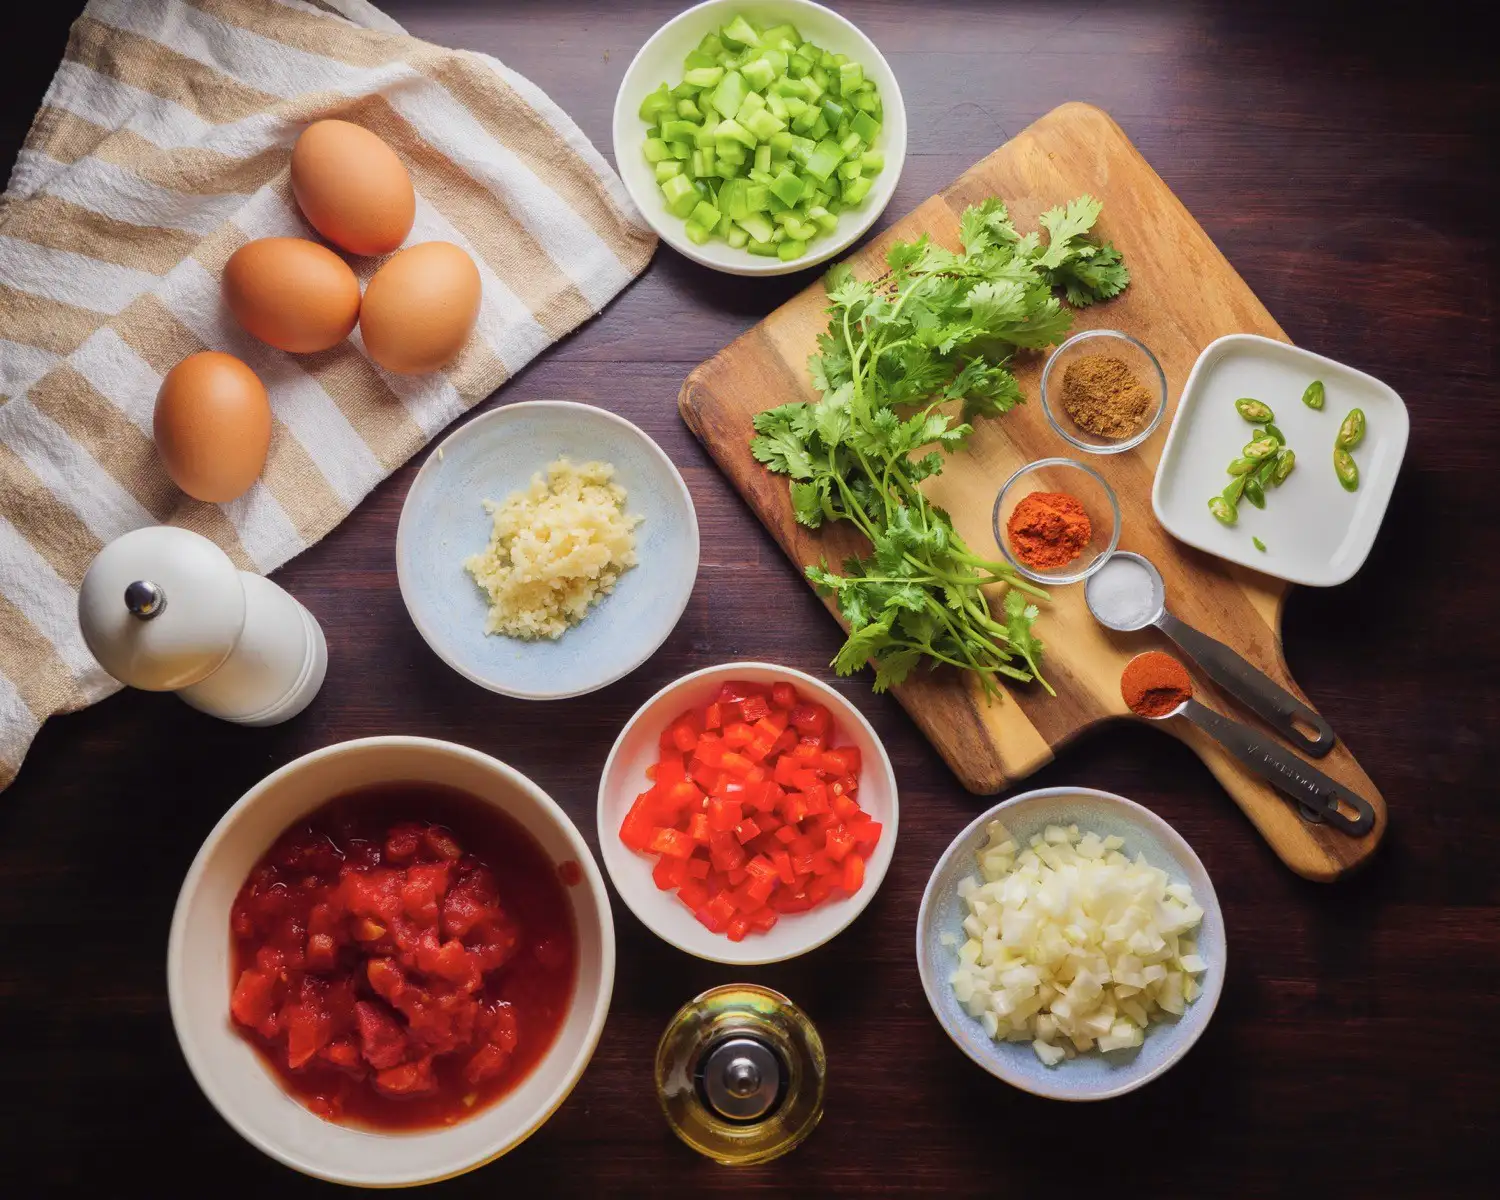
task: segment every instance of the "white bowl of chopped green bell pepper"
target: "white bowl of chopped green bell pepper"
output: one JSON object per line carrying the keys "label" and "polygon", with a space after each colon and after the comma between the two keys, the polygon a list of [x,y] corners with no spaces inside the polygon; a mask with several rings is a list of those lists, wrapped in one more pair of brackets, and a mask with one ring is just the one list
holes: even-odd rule
{"label": "white bowl of chopped green bell pepper", "polygon": [[907,126],[900,90],[888,63],[867,36],[840,15],[808,0],[707,0],[667,23],[646,42],[625,72],[614,109],[613,136],[618,169],[633,199],[659,237],[685,256],[715,270],[741,275],[778,275],[805,269],[839,254],[869,229],[889,201],[904,162]]}

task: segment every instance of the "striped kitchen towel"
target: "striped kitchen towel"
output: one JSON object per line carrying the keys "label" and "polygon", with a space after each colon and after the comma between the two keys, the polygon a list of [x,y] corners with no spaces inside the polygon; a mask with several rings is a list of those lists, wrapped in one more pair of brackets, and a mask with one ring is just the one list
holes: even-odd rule
{"label": "striped kitchen towel", "polygon": [[[267,573],[330,531],[382,478],[546,347],[598,311],[645,267],[656,244],[614,173],[572,121],[539,89],[492,58],[417,41],[362,0],[89,0],[0,201],[0,788],[11,781],[43,719],[93,703],[117,688],[89,655],[76,625],[76,588],[101,546],[135,526],[172,522],[211,537],[243,569]],[[445,371],[420,378],[391,375],[372,364],[355,339],[318,355],[290,356],[256,342],[233,323],[219,297],[219,272],[229,255],[248,240],[275,235],[312,236],[290,195],[289,149],[307,121],[335,116],[361,124],[387,140],[408,167],[417,191],[417,217],[409,242],[445,239],[468,249],[480,268],[484,298],[476,336]],[[157,461],[150,431],[154,401],[162,376],[183,357],[208,347],[247,361],[268,387],[276,420],[263,478],[242,499],[220,507],[191,500],[173,486]],[[366,281],[380,262],[355,260],[356,272]]]}

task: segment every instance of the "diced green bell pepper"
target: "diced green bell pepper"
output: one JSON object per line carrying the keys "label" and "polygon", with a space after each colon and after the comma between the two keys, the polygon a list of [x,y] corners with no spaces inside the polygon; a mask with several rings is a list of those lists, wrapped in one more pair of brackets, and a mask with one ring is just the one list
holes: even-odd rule
{"label": "diced green bell pepper", "polygon": [[689,219],[698,223],[707,229],[712,230],[717,226],[721,218],[721,212],[707,201],[700,201],[691,212]]}
{"label": "diced green bell pepper", "polygon": [[691,121],[680,119],[669,119],[662,122],[661,135],[667,142],[687,140],[691,141],[703,127]]}
{"label": "diced green bell pepper", "polygon": [[646,160],[654,164],[672,158],[672,152],[666,141],[658,137],[648,138],[644,144],[644,152]]}
{"label": "diced green bell pepper", "polygon": [[864,76],[862,68],[858,63],[846,61],[839,64],[838,68],[839,90],[842,95],[849,95],[857,91],[864,84]]}
{"label": "diced green bell pepper", "polygon": [[674,102],[665,83],[643,99],[638,112],[640,119],[648,124],[654,124],[661,113],[671,111]]}
{"label": "diced green bell pepper", "polygon": [[846,182],[842,192],[842,200],[845,205],[852,206],[860,204],[868,194],[873,182],[867,177],[861,176]]}
{"label": "diced green bell pepper", "polygon": [[751,86],[759,91],[768,88],[777,77],[777,73],[772,63],[763,53],[761,56],[746,64],[742,72],[746,80]]}
{"label": "diced green bell pepper", "polygon": [[754,166],[756,170],[765,173],[771,173],[772,152],[770,144],[762,144],[756,148],[754,159]]}
{"label": "diced green bell pepper", "polygon": [[752,238],[746,247],[749,254],[768,257],[776,257],[778,253],[777,245],[768,240],[761,240]]}
{"label": "diced green bell pepper", "polygon": [[770,219],[761,213],[755,212],[743,219],[737,220],[737,224],[741,226],[754,241],[768,242],[773,238],[774,228]]}
{"label": "diced green bell pepper", "polygon": [[880,124],[867,112],[857,109],[854,113],[850,123],[851,130],[860,137],[866,145],[872,145],[881,128]]}
{"label": "diced green bell pepper", "polygon": [[766,109],[767,103],[764,97],[758,92],[752,91],[746,95],[734,117],[740,124],[745,124],[751,116]]}
{"label": "diced green bell pepper", "polygon": [[839,141],[839,146],[845,157],[857,156],[862,150],[864,143],[857,133],[851,132]]}
{"label": "diced green bell pepper", "polygon": [[818,142],[804,164],[807,173],[821,180],[828,180],[844,156],[838,144],[828,140]]}
{"label": "diced green bell pepper", "polygon": [[718,124],[714,131],[716,146],[722,146],[725,141],[737,142],[753,152],[759,142],[756,136],[733,119],[725,119]]}
{"label": "diced green bell pepper", "polygon": [[806,186],[803,180],[787,171],[782,171],[770,184],[770,191],[785,203],[789,205],[795,205],[802,195]]}
{"label": "diced green bell pepper", "polygon": [[712,88],[717,86],[724,76],[725,72],[723,68],[718,66],[702,66],[685,72],[683,82],[702,88]]}
{"label": "diced green bell pepper", "polygon": [[790,261],[800,257],[806,253],[807,245],[805,240],[789,238],[779,244],[777,248],[777,255],[783,261]]}
{"label": "diced green bell pepper", "polygon": [[712,235],[712,230],[705,227],[696,221],[689,219],[684,226],[684,230],[690,241],[697,245],[702,245],[708,242]]}
{"label": "diced green bell pepper", "polygon": [[763,110],[754,114],[745,124],[745,128],[760,141],[767,142],[770,137],[786,128],[786,124],[769,111]]}
{"label": "diced green bell pepper", "polygon": [[664,181],[660,186],[669,210],[680,219],[685,219],[693,210],[700,199],[691,182],[683,175],[679,174]]}
{"label": "diced green bell pepper", "polygon": [[864,174],[875,175],[884,169],[885,159],[883,152],[874,150],[868,150],[860,155],[860,161]]}
{"label": "diced green bell pepper", "polygon": [[724,42],[734,46],[747,47],[757,47],[762,44],[759,36],[743,15],[736,15],[731,22],[720,31],[720,36]]}
{"label": "diced green bell pepper", "polygon": [[682,162],[672,159],[667,159],[656,163],[654,168],[656,182],[659,184],[671,177],[682,173],[684,169]]}
{"label": "diced green bell pepper", "polygon": [[746,81],[740,72],[732,70],[726,73],[712,93],[709,102],[712,108],[726,119],[734,117],[748,92]]}
{"label": "diced green bell pepper", "polygon": [[749,235],[745,230],[737,225],[733,225],[725,235],[727,243],[733,248],[738,249],[744,248],[749,240]]}

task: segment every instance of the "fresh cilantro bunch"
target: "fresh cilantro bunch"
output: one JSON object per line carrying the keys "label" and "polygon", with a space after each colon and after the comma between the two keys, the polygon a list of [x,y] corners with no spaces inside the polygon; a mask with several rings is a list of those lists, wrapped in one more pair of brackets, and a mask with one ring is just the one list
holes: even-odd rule
{"label": "fresh cilantro bunch", "polygon": [[[1042,682],[1037,663],[1043,647],[1031,630],[1039,611],[1023,594],[1046,597],[1005,565],[970,553],[945,512],[928,502],[917,485],[942,472],[946,454],[964,447],[976,419],[999,416],[1025,399],[1007,365],[1016,349],[1040,349],[1064,338],[1072,318],[1055,293],[1060,288],[1072,305],[1084,305],[1116,295],[1129,283],[1129,273],[1115,248],[1087,240],[1102,205],[1087,195],[1041,216],[1046,245],[1038,233],[1018,234],[1002,201],[993,198],[966,210],[960,221],[962,252],[949,251],[926,238],[894,245],[887,255],[888,275],[863,283],[843,264],[827,274],[830,322],[809,365],[819,401],[784,405],[757,415],[751,452],[772,471],[788,476],[797,521],[815,529],[827,521],[852,521],[870,542],[872,553],[845,561],[843,575],[820,563],[806,570],[822,594],[835,594],[851,633],[832,665],[846,676],[873,660],[876,692],[899,685],[923,658],[976,673],[987,695],[997,693],[999,677]],[[1006,583],[1002,622],[991,612],[981,588]],[[941,406],[957,403],[958,419]]]}

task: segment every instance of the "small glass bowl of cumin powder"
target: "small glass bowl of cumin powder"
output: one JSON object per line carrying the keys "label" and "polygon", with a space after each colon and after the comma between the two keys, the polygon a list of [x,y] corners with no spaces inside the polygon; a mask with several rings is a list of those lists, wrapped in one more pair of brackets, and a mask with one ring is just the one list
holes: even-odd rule
{"label": "small glass bowl of cumin powder", "polygon": [[1091,467],[1069,458],[1050,458],[1033,462],[1016,471],[1003,485],[995,501],[992,517],[994,537],[1005,560],[1026,578],[1047,586],[1080,582],[1094,573],[1118,547],[1121,517],[1117,496],[1107,481]]}
{"label": "small glass bowl of cumin powder", "polygon": [[1120,453],[1141,444],[1158,426],[1166,410],[1167,389],[1164,374],[1153,352],[1135,338],[1115,330],[1097,329],[1080,332],[1059,345],[1046,361],[1041,380],[1042,406],[1050,424],[1069,443],[1089,453],[1104,454]]}

